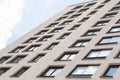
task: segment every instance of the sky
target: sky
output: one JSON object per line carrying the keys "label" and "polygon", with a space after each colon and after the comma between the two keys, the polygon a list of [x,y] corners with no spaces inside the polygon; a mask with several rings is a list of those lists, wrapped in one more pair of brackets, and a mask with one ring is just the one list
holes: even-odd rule
{"label": "sky", "polygon": [[61,11],[66,7],[69,5],[75,4],[83,2],[89,1],[91,0],[0,0],[0,29],[1,27],[0,32],[0,49],[2,49],[11,43],[18,39],[22,36],[36,27],[53,16],[54,15]]}

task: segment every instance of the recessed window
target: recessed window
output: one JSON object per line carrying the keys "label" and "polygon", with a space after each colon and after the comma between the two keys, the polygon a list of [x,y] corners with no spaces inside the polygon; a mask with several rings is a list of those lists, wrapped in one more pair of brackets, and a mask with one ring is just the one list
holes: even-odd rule
{"label": "recessed window", "polygon": [[113,77],[117,71],[119,67],[119,65],[113,65],[109,66],[109,67],[105,73],[104,73],[103,77]]}
{"label": "recessed window", "polygon": [[25,46],[19,46],[17,47],[8,53],[16,53],[20,52],[24,47],[25,49]]}
{"label": "recessed window", "polygon": [[51,50],[59,44],[60,43],[52,43],[52,44],[48,46],[45,50]]}
{"label": "recessed window", "polygon": [[120,2],[119,2],[115,5],[120,5]]}
{"label": "recessed window", "polygon": [[47,35],[49,36],[44,36],[40,39],[36,42],[44,41],[47,41],[54,35]]}
{"label": "recessed window", "polygon": [[119,20],[115,23],[120,23],[120,18]]}
{"label": "recessed window", "polygon": [[23,67],[17,71],[17,72],[10,76],[11,77],[19,77],[25,72],[29,69],[29,67],[25,67],[27,66]]}
{"label": "recessed window", "polygon": [[120,10],[120,6],[115,6],[117,7],[113,7],[110,11],[116,11]]}
{"label": "recessed window", "polygon": [[79,9],[84,5],[80,5],[73,8],[74,9]]}
{"label": "recessed window", "polygon": [[22,43],[31,43],[37,39],[37,37],[33,37],[31,38],[30,38],[26,41]]}
{"label": "recessed window", "polygon": [[65,21],[59,25],[66,25],[70,24],[73,20],[67,20],[69,21]]}
{"label": "recessed window", "polygon": [[97,3],[90,3],[85,6],[86,7],[90,7],[96,4]]}
{"label": "recessed window", "polygon": [[31,45],[31,46],[24,50],[24,52],[29,52],[34,51],[40,47],[40,45]]}
{"label": "recessed window", "polygon": [[9,63],[18,63],[27,56],[25,55],[19,55],[17,56],[8,62]]}
{"label": "recessed window", "polygon": [[47,28],[51,27],[55,27],[58,23],[51,23],[51,24],[47,26]]}
{"label": "recessed window", "polygon": [[60,73],[63,68],[64,67],[49,67],[47,70],[37,77],[54,77],[58,74]]}
{"label": "recessed window", "polygon": [[61,17],[55,21],[60,21],[66,19],[68,17],[66,16],[62,17]]}
{"label": "recessed window", "polygon": [[0,64],[4,63],[6,61],[10,58],[12,57],[10,56],[4,56],[0,58]]}
{"label": "recessed window", "polygon": [[0,67],[0,77],[2,75],[10,69],[10,67]]}
{"label": "recessed window", "polygon": [[109,21],[108,20],[106,21],[98,21],[94,26],[94,27],[105,26],[107,25]]}
{"label": "recessed window", "polygon": [[72,73],[68,75],[71,77],[85,77],[85,78],[93,76],[96,71],[97,70],[99,66],[97,65],[79,65],[71,72]]}
{"label": "recessed window", "polygon": [[84,18],[80,21],[77,22],[84,22],[88,20],[89,18],[90,17],[86,17]]}
{"label": "recessed window", "polygon": [[70,17],[71,18],[76,18],[80,16],[82,14],[75,14]]}
{"label": "recessed window", "polygon": [[99,5],[99,6],[94,9],[99,9],[103,7],[105,5]]}
{"label": "recessed window", "polygon": [[57,61],[72,61],[70,60],[74,59],[78,52],[65,52],[64,54],[57,59]]}
{"label": "recessed window", "polygon": [[86,9],[82,9],[77,12],[84,12],[88,10],[90,8],[84,8]]}
{"label": "recessed window", "polygon": [[107,3],[112,0],[106,0],[102,3]]}
{"label": "recessed window", "polygon": [[93,36],[98,34],[100,30],[101,29],[97,29],[95,30],[89,30],[82,36]]}
{"label": "recessed window", "polygon": [[98,11],[93,11],[88,14],[88,15],[92,15],[96,13]]}
{"label": "recessed window", "polygon": [[77,24],[79,25],[75,25],[71,28],[68,30],[75,30],[79,27],[80,27],[81,24]]}
{"label": "recessed window", "polygon": [[114,44],[120,42],[120,36],[113,36],[111,37],[106,37],[102,38],[98,44],[100,45],[109,44]]}
{"label": "recessed window", "polygon": [[112,27],[108,33],[115,33],[120,32],[120,26],[115,26],[117,27]]}
{"label": "recessed window", "polygon": [[46,54],[39,54],[36,56],[31,60],[28,62],[38,62],[38,60],[39,60]]}
{"label": "recessed window", "polygon": [[45,34],[48,30],[42,30],[36,34],[34,35],[41,35]]}
{"label": "recessed window", "polygon": [[61,28],[57,28],[53,29],[50,33],[57,33],[63,29],[62,26]]}
{"label": "recessed window", "polygon": [[109,14],[105,14],[103,18],[109,18],[113,17],[118,13],[107,13]]}
{"label": "recessed window", "polygon": [[69,15],[74,13],[76,11],[70,11],[65,14],[65,15]]}
{"label": "recessed window", "polygon": [[111,50],[112,49],[108,49],[104,50],[106,49],[103,49],[99,50],[91,50],[85,58],[86,59],[94,59],[105,58],[110,54]]}
{"label": "recessed window", "polygon": [[70,35],[70,33],[66,33],[64,34],[57,39],[64,39]]}
{"label": "recessed window", "polygon": [[71,47],[85,47],[88,43],[90,40],[79,40],[75,42]]}

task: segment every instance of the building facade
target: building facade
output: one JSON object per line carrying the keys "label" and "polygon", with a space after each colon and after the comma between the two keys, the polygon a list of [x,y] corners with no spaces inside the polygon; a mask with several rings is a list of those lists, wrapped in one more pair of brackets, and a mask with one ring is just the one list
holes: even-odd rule
{"label": "building facade", "polygon": [[0,80],[119,80],[120,78],[120,23],[120,0],[95,0],[87,2],[69,6],[62,11],[45,22],[13,43],[8,46],[4,49],[0,51]]}

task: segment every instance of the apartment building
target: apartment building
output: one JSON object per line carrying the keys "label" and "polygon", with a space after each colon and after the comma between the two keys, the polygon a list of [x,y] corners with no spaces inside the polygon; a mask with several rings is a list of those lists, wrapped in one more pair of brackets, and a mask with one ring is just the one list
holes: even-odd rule
{"label": "apartment building", "polygon": [[71,5],[66,8],[61,12],[54,16],[25,35],[8,46],[4,49],[0,51],[0,80],[119,80],[120,78],[120,0],[94,0],[88,2]]}

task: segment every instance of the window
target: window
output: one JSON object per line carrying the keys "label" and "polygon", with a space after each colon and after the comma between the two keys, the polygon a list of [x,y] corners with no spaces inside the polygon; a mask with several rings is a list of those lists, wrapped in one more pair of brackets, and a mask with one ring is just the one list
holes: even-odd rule
{"label": "window", "polygon": [[120,5],[120,2],[119,2],[115,5]]}
{"label": "window", "polygon": [[95,30],[89,30],[82,36],[93,36],[98,34],[100,30],[101,29],[97,29]]}
{"label": "window", "polygon": [[113,17],[118,13],[109,13],[103,16],[105,17],[102,18],[109,18]]}
{"label": "window", "polygon": [[89,4],[88,4],[84,7],[90,7],[94,5],[95,4],[97,3],[91,3]]}
{"label": "window", "polygon": [[86,17],[84,18],[80,21],[77,22],[84,22],[88,20],[89,18],[90,17]]}
{"label": "window", "polygon": [[88,10],[90,8],[84,8],[86,9],[82,9],[77,12],[84,12]]}
{"label": "window", "polygon": [[103,7],[105,5],[100,5],[96,8],[94,9],[99,9]]}
{"label": "window", "polygon": [[70,17],[71,18],[76,18],[80,16],[82,14],[75,14]]}
{"label": "window", "polygon": [[65,15],[69,15],[75,12],[76,11],[70,11],[65,14]]}
{"label": "window", "polygon": [[71,28],[68,30],[75,30],[82,24],[77,24],[79,25],[75,25]]}
{"label": "window", "polygon": [[17,56],[8,62],[9,63],[19,63],[19,61],[20,61],[26,57],[26,55],[19,55]]}
{"label": "window", "polygon": [[75,42],[71,47],[85,47],[88,43],[90,40],[79,40]]}
{"label": "window", "polygon": [[84,5],[80,5],[73,8],[74,9],[79,9]]}
{"label": "window", "polygon": [[51,50],[59,44],[60,43],[53,43],[44,50]]}
{"label": "window", "polygon": [[61,71],[63,67],[49,67],[47,70],[37,77],[54,77],[61,72]]}
{"label": "window", "polygon": [[88,59],[92,59],[105,58],[110,54],[111,50],[112,49],[108,49],[104,50],[106,49],[102,49],[100,50],[91,50],[87,56],[84,58]]}
{"label": "window", "polygon": [[93,26],[97,27],[102,26],[106,26],[109,21],[99,21]]}
{"label": "window", "polygon": [[50,33],[56,33],[63,29],[64,28],[57,28],[53,29]]}
{"label": "window", "polygon": [[67,20],[69,21],[65,21],[59,25],[66,25],[70,24],[73,20]]}
{"label": "window", "polygon": [[119,20],[115,23],[120,23],[120,18]]}
{"label": "window", "polygon": [[57,59],[57,61],[71,61],[74,57],[75,59],[75,55],[76,56],[78,52],[65,52],[64,54]]}
{"label": "window", "polygon": [[120,26],[115,26],[117,27],[112,27],[108,33],[115,33],[120,32]]}
{"label": "window", "polygon": [[26,41],[22,43],[32,43],[35,39],[36,41],[37,37],[33,37],[31,38],[30,38]]}
{"label": "window", "polygon": [[20,69],[14,74],[9,77],[20,77],[23,73],[29,69],[29,67],[25,67],[27,66],[23,67]]}
{"label": "window", "polygon": [[98,11],[93,11],[88,14],[88,15],[92,15],[96,13]]}
{"label": "window", "polygon": [[71,73],[69,76],[72,77],[89,77],[93,76],[94,72],[95,73],[99,66],[97,65],[78,65]]}
{"label": "window", "polygon": [[39,54],[36,56],[31,60],[28,62],[38,62],[38,60],[42,58],[45,54]]}
{"label": "window", "polygon": [[24,48],[26,47],[24,46],[18,46],[18,47],[9,52],[10,53],[17,53],[23,49]]}
{"label": "window", "polygon": [[59,23],[51,23],[48,27],[47,25],[47,29],[49,27],[54,27]]}
{"label": "window", "polygon": [[70,35],[70,33],[66,33],[64,34],[57,39],[64,39]]}
{"label": "window", "polygon": [[10,56],[4,56],[0,58],[0,64],[5,62],[6,61],[10,58],[12,57]]}
{"label": "window", "polygon": [[28,52],[33,51],[34,51],[40,47],[40,45],[32,45],[23,51],[27,52],[26,51]]}
{"label": "window", "polygon": [[47,41],[54,35],[47,35],[49,36],[44,36],[40,39],[36,42],[43,41]]}
{"label": "window", "polygon": [[41,35],[45,34],[48,30],[42,30],[36,34],[34,35]]}
{"label": "window", "polygon": [[60,21],[65,19],[66,18],[68,17],[66,16],[62,17],[61,17],[55,21]]}
{"label": "window", "polygon": [[106,44],[111,44],[118,43],[120,40],[120,36],[113,36],[111,37],[105,37],[101,40],[100,40],[99,44],[101,45]]}
{"label": "window", "polygon": [[107,3],[111,0],[106,0],[102,3]]}
{"label": "window", "polygon": [[115,6],[117,7],[113,7],[110,11],[115,11],[120,10],[120,6]]}
{"label": "window", "polygon": [[105,73],[104,73],[103,77],[113,77],[117,71],[117,70],[119,67],[119,65],[113,65],[109,66],[109,67]]}
{"label": "window", "polygon": [[9,67],[0,67],[0,76],[6,72],[11,68]]}

